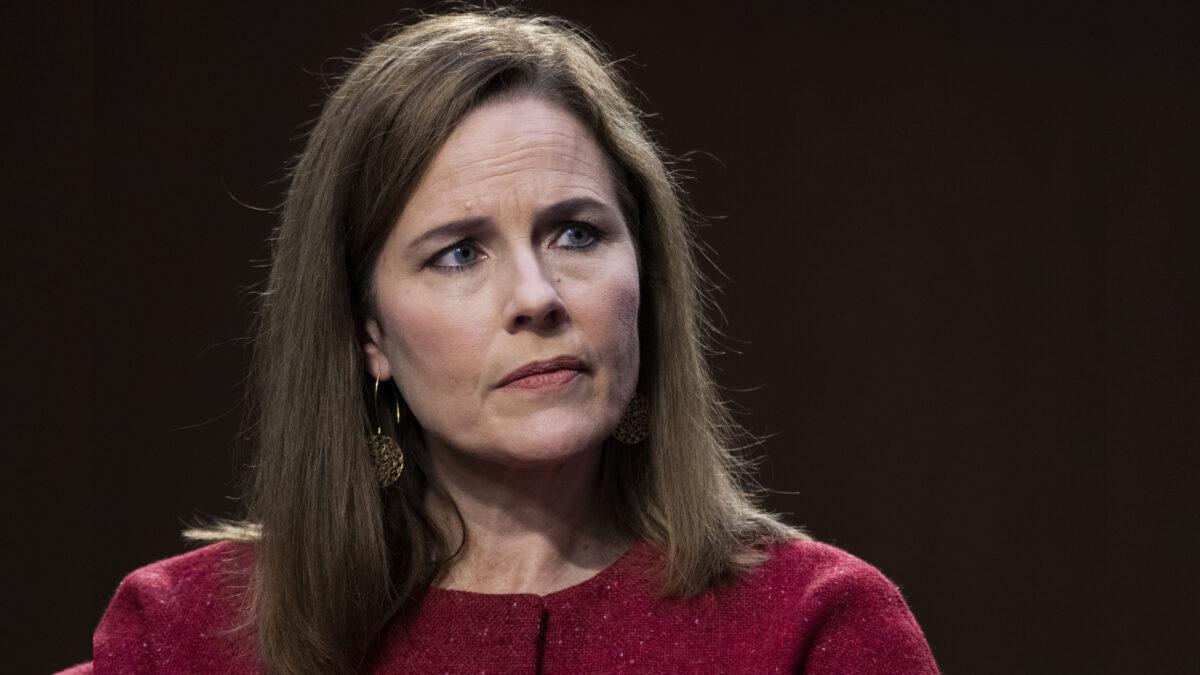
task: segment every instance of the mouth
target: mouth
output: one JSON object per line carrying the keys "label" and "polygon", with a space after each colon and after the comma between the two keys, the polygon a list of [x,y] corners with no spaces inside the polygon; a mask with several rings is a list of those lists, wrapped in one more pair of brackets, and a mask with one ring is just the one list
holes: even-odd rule
{"label": "mouth", "polygon": [[581,372],[586,372],[587,368],[585,363],[577,357],[566,355],[562,355],[548,360],[531,362],[509,373],[497,384],[497,388],[508,387],[534,389],[551,388],[559,386],[572,380]]}

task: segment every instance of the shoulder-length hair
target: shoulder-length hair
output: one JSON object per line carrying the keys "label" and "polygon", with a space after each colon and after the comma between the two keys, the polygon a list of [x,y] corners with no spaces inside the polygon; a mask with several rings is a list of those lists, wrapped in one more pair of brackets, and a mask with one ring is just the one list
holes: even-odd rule
{"label": "shoulder-length hair", "polygon": [[372,311],[372,272],[381,247],[423,172],[456,124],[472,109],[497,95],[530,94],[565,107],[586,125],[609,157],[639,258],[641,285],[639,332],[643,353],[639,389],[649,401],[649,437],[633,447],[605,443],[601,467],[602,490],[614,521],[626,537],[656,542],[664,551],[660,588],[664,596],[688,597],[735,578],[763,560],[762,544],[808,537],[758,506],[759,489],[735,441],[745,437],[731,417],[706,364],[705,353],[715,330],[703,313],[709,301],[680,187],[614,65],[580,29],[559,19],[492,10],[462,12],[420,19],[370,48],[337,83],[294,166],[279,223],[273,237],[269,278],[257,313],[247,400],[247,432],[257,453],[247,485],[245,520],[187,532],[192,539],[253,540],[256,560],[243,625],[255,629],[259,659],[274,673],[349,672],[359,667],[388,622],[402,619],[453,558],[452,546],[425,508],[427,494],[450,498],[431,475],[419,425],[402,401],[380,401],[383,411],[398,402],[404,422],[379,421],[405,451],[406,468],[397,484],[380,490],[366,441],[375,409],[363,353],[363,321]]}

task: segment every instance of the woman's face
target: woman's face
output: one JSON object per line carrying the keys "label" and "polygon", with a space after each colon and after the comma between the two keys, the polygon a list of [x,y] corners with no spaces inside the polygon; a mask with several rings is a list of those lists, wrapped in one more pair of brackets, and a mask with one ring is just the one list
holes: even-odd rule
{"label": "woman's face", "polygon": [[[434,158],[385,243],[375,269],[375,316],[366,322],[368,368],[381,379],[393,378],[423,428],[432,452],[448,451],[513,468],[558,462],[599,444],[615,427],[636,386],[639,362],[638,315],[640,296],[635,248],[621,212],[604,152],[584,125],[565,110],[534,97],[485,103],[463,119]],[[501,386],[508,374],[530,363],[567,356],[579,359],[582,371],[560,370]]]}

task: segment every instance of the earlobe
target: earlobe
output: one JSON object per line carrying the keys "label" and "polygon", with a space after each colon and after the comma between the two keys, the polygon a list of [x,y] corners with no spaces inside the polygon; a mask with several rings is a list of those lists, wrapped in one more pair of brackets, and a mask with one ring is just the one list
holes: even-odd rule
{"label": "earlobe", "polygon": [[392,378],[390,367],[386,354],[382,351],[382,334],[378,323],[373,319],[368,318],[364,323],[366,335],[366,340],[362,346],[368,371],[383,382]]}

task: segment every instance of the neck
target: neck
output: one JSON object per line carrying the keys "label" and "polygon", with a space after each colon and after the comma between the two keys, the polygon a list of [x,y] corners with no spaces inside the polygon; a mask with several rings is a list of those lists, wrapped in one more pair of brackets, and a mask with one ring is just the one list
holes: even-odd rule
{"label": "neck", "polygon": [[[627,547],[614,536],[598,487],[601,452],[600,445],[553,465],[514,468],[493,463],[431,443],[432,473],[456,504],[466,527],[466,546],[434,586],[484,593],[524,593],[545,594],[579,583],[610,565]],[[452,543],[464,533],[451,508],[427,497],[427,507]]]}

